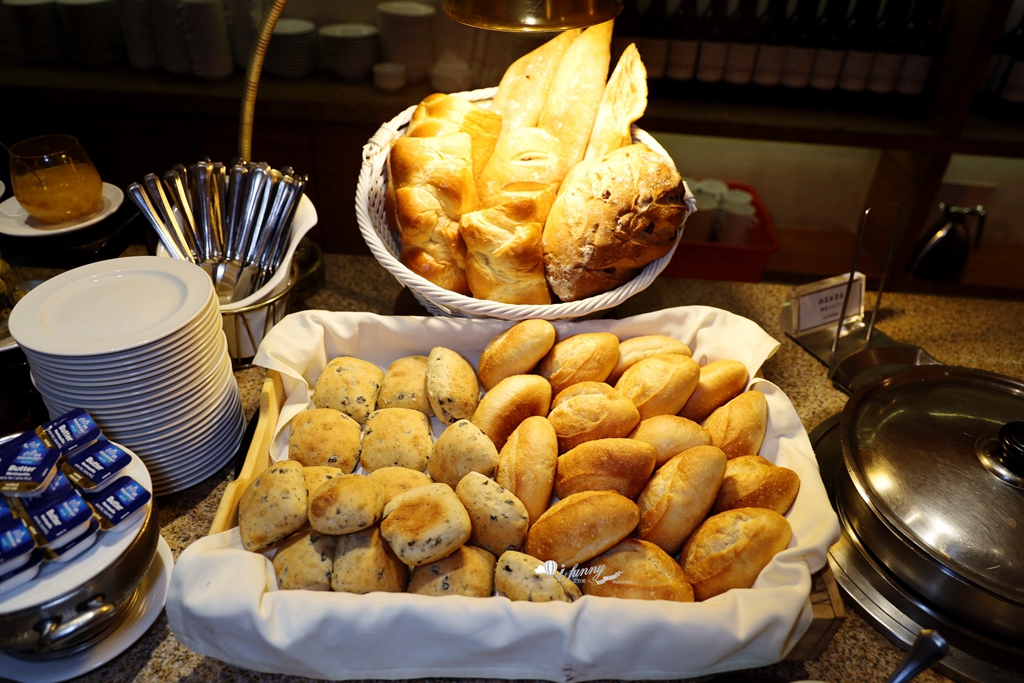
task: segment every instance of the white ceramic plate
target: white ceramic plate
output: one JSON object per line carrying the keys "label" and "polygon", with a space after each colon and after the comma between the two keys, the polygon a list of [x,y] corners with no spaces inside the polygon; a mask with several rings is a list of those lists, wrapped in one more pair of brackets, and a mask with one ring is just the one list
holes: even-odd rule
{"label": "white ceramic plate", "polygon": [[102,204],[96,211],[78,219],[52,224],[43,223],[31,217],[21,206],[13,196],[0,204],[0,233],[12,236],[37,237],[72,232],[92,225],[109,216],[120,207],[124,196],[121,189],[109,183],[103,183]]}
{"label": "white ceramic plate", "polygon": [[0,198],[2,198],[4,194],[6,189],[4,184],[1,180],[0,183]]}
{"label": "white ceramic plate", "polygon": [[25,683],[55,683],[85,674],[108,662],[126,650],[140,638],[155,621],[163,609],[174,563],[172,551],[161,535],[158,542],[157,552],[148,572],[139,585],[144,594],[138,598],[131,611],[117,629],[106,638],[83,652],[69,657],[56,660],[37,662],[26,661],[0,654],[0,669],[5,677]]}
{"label": "white ceramic plate", "polygon": [[13,310],[9,322],[10,333],[22,347],[57,356],[87,356],[125,351],[148,344],[174,334],[205,310],[214,284],[202,269],[188,262],[147,256],[105,260],[67,271],[45,282],[27,294]]}

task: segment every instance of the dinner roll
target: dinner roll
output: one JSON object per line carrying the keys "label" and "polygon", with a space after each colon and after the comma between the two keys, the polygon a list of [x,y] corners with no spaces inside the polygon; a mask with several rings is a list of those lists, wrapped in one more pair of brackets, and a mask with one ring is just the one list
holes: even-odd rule
{"label": "dinner roll", "polygon": [[454,489],[462,478],[470,472],[478,472],[488,477],[493,476],[498,463],[498,453],[492,441],[478,427],[468,420],[459,420],[444,431],[434,445],[434,452],[428,464],[428,473],[435,482],[444,482]]}
{"label": "dinner roll", "polygon": [[602,395],[612,399],[620,399],[624,397],[610,385],[605,382],[591,381],[584,381],[569,386],[557,394],[552,401],[551,408],[552,409],[574,397],[586,395]]}
{"label": "dinner roll", "polygon": [[507,550],[521,550],[525,542],[529,525],[529,516],[523,503],[516,498],[514,494],[494,481],[477,472],[469,472],[459,483],[456,489],[456,494],[469,514],[472,526],[470,543],[498,555]]}
{"label": "dinner roll", "polygon": [[450,425],[461,419],[471,419],[479,400],[479,386],[475,370],[464,358],[453,350],[442,347],[435,347],[429,352],[427,366],[427,387],[429,401],[434,414],[443,424]]}
{"label": "dinner roll", "polygon": [[464,545],[446,557],[431,563],[413,568],[408,585],[407,592],[433,596],[460,595],[471,597],[488,597],[493,595],[496,558],[493,554],[481,548]]}
{"label": "dinner roll", "polygon": [[359,460],[361,428],[357,422],[346,414],[332,408],[320,408],[301,411],[291,420],[289,440],[289,459],[294,460],[305,466],[328,466],[336,468],[345,473],[352,472]]}
{"label": "dinner roll", "polygon": [[479,379],[485,390],[489,391],[502,380],[509,376],[530,373],[555,344],[556,332],[554,327],[548,320],[525,320],[510,327],[492,339],[482,351],[479,362]]}
{"label": "dinner roll", "polygon": [[329,466],[314,466],[312,467],[304,467],[303,471],[305,479],[305,485],[307,496],[311,496],[321,485],[330,480],[341,476],[345,473],[337,468]]}
{"label": "dinner roll", "polygon": [[674,456],[693,447],[712,444],[711,436],[702,426],[690,420],[673,415],[660,415],[641,421],[630,434],[630,438],[636,439],[653,445],[657,452],[656,468],[661,466]]}
{"label": "dinner roll", "polygon": [[763,394],[755,390],[748,390],[714,411],[702,424],[711,436],[713,444],[724,451],[729,458],[745,455],[754,455],[758,454],[766,432],[768,417],[767,400]]}
{"label": "dinner roll", "polygon": [[688,356],[677,354],[664,354],[646,358],[629,367],[615,384],[615,389],[637,406],[641,420],[658,415],[675,414],[683,407],[698,384],[700,369],[698,363]]}
{"label": "dinner roll", "polygon": [[429,417],[434,415],[430,405],[427,390],[426,380],[427,356],[414,355],[401,358],[391,363],[384,375],[377,401],[377,408],[406,408],[420,411]]}
{"label": "dinner roll", "polygon": [[504,379],[487,392],[477,407],[472,417],[472,422],[482,430],[499,450],[503,447],[508,437],[519,425],[525,419],[532,416],[546,416],[549,411],[552,397],[550,383],[542,377],[535,375],[514,375]]}
{"label": "dinner roll", "polygon": [[398,495],[414,488],[434,483],[432,479],[425,473],[404,467],[393,466],[389,467],[383,467],[370,472],[367,476],[380,482],[384,487],[384,505]]}
{"label": "dinner roll", "polygon": [[610,438],[585,442],[566,452],[558,459],[554,491],[560,499],[581,491],[594,490],[613,490],[630,499],[635,499],[651,477],[656,462],[656,449],[649,444],[632,439]]}
{"label": "dinner roll", "polygon": [[636,538],[627,538],[583,566],[585,580],[581,584],[582,593],[588,595],[649,600],[665,600],[681,602],[694,602],[694,592],[688,578],[678,563],[657,545]]}
{"label": "dinner roll", "polygon": [[394,497],[385,508],[380,527],[381,533],[401,561],[410,566],[419,566],[434,562],[452,553],[470,538],[472,527],[469,515],[451,487],[443,483],[436,483],[416,488]]}
{"label": "dinner roll", "polygon": [[246,550],[256,551],[266,548],[283,539],[299,529],[306,523],[308,502],[304,469],[300,463],[290,460],[284,460],[272,465],[258,475],[244,490],[239,502],[239,529],[242,542]]}
{"label": "dinner roll", "polygon": [[643,335],[620,341],[618,359],[615,367],[607,379],[609,383],[614,384],[628,368],[641,360],[655,355],[668,354],[680,354],[688,357],[692,356],[692,352],[688,345],[676,339],[662,335]]}
{"label": "dinner roll", "polygon": [[315,384],[312,400],[316,408],[331,408],[346,414],[360,424],[364,423],[367,417],[376,404],[384,372],[372,363],[354,357],[342,356],[331,360],[320,374]]}
{"label": "dinner roll", "polygon": [[748,379],[748,374],[745,364],[735,360],[717,360],[709,363],[701,367],[699,381],[693,393],[678,414],[682,417],[698,422],[703,422],[716,409],[734,398],[745,390]]}
{"label": "dinner roll", "polygon": [[279,590],[299,589],[321,591],[331,591],[331,578],[335,545],[335,537],[308,529],[291,536],[282,542],[274,556],[273,561]]}
{"label": "dinner roll", "polygon": [[604,382],[617,363],[619,340],[614,334],[602,332],[576,334],[556,343],[540,362],[537,372],[551,383],[553,394],[557,394],[570,385],[584,381]]}
{"label": "dinner roll", "polygon": [[552,492],[558,457],[557,434],[549,421],[542,417],[530,417],[523,421],[510,436],[501,450],[495,479],[497,483],[509,490],[521,501],[528,512],[531,525],[547,510]]}
{"label": "dinner roll", "polygon": [[373,526],[363,530],[337,537],[332,570],[331,584],[334,591],[364,594],[377,591],[390,592],[404,592],[408,583],[409,569],[395,554],[384,540],[378,527]]}
{"label": "dinner roll", "polygon": [[344,475],[326,482],[314,492],[309,500],[308,522],[316,530],[322,533],[336,535],[351,533],[371,526],[380,520],[384,504],[384,489],[382,483],[362,475]]}
{"label": "dinner roll", "polygon": [[[548,417],[558,437],[559,451],[565,452],[587,441],[605,438],[618,438],[627,436],[640,420],[638,409],[632,402],[616,392],[610,393],[606,387],[591,393],[581,393],[561,401],[556,396],[555,405]],[[599,384],[594,382],[587,385],[592,386]]]}
{"label": "dinner roll", "polygon": [[731,509],[750,507],[770,509],[784,515],[793,503],[799,491],[800,479],[796,472],[787,468],[777,466],[760,456],[751,455],[737,457],[729,460],[727,464],[724,479],[712,512],[716,513]]}
{"label": "dinner roll", "polygon": [[360,458],[360,463],[365,471],[371,472],[382,467],[397,466],[423,472],[432,453],[434,444],[429,419],[423,412],[406,408],[385,408],[371,412],[366,421]]}
{"label": "dinner roll", "polygon": [[633,501],[613,491],[584,491],[567,497],[554,504],[535,522],[528,534],[525,550],[527,554],[545,560],[552,560],[566,567],[572,567],[593,558],[613,546],[631,533],[639,521],[639,510]]}
{"label": "dinner roll", "polygon": [[499,557],[495,571],[495,587],[499,595],[506,597],[513,601],[548,602],[573,602],[582,597],[580,590],[573,582],[562,574],[554,562],[544,562],[537,558],[517,551],[507,551]]}

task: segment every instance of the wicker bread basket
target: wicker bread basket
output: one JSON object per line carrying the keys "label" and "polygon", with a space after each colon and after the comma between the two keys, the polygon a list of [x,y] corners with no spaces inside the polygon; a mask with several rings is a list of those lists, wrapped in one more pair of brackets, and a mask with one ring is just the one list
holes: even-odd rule
{"label": "wicker bread basket", "polygon": [[[383,125],[363,148],[363,162],[357,185],[356,214],[360,231],[376,259],[433,314],[438,316],[521,320],[535,318],[554,320],[582,318],[613,307],[649,286],[671,259],[680,240],[678,235],[668,254],[649,264],[632,280],[613,290],[577,301],[544,305],[517,305],[478,299],[441,288],[406,268],[399,260],[401,245],[397,234],[390,230],[385,213],[385,198],[387,183],[386,161],[392,142],[403,134],[415,109],[414,105]],[[489,106],[496,87],[452,94],[484,106]],[[671,158],[653,137],[634,126],[633,131],[634,140],[645,144],[671,162]],[[693,195],[686,189],[687,217],[696,209]]]}

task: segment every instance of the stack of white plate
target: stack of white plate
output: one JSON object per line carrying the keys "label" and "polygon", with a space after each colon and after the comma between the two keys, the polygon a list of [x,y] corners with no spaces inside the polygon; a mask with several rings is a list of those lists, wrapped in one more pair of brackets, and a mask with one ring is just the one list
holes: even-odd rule
{"label": "stack of white plate", "polygon": [[435,20],[436,10],[433,6],[419,2],[398,0],[379,3],[376,8],[377,18],[381,33],[381,45],[385,61],[401,63],[406,66],[406,82],[417,82],[425,79],[436,59],[436,41]]}
{"label": "stack of white plate", "polygon": [[33,289],[12,311],[8,329],[27,356],[34,382],[53,418],[75,408],[86,408],[108,439],[123,444],[140,456],[150,471],[155,495],[179,491],[202,481],[220,469],[238,449],[245,425],[238,387],[234,377],[213,283],[203,270],[184,261],[144,256],[105,260],[62,273]]}
{"label": "stack of white plate", "polygon": [[263,68],[266,72],[282,78],[296,79],[305,77],[317,68],[319,61],[319,50],[318,37],[315,24],[309,20],[294,18],[282,18],[276,24],[265,55]]}
{"label": "stack of white plate", "polygon": [[55,0],[2,0],[2,4],[8,11],[17,37],[23,59],[28,63],[45,65],[61,63],[65,56],[64,40],[60,20]]}
{"label": "stack of white plate", "polygon": [[212,79],[226,78],[233,73],[235,67],[230,42],[229,33],[222,0],[180,0],[179,7],[189,46],[193,73],[201,78]]}
{"label": "stack of white plate", "polygon": [[125,55],[124,48],[115,0],[57,0],[57,7],[68,43],[69,56],[77,63],[89,66],[110,66],[122,61]]}
{"label": "stack of white plate", "polygon": [[318,29],[322,51],[322,65],[334,71],[344,81],[355,82],[369,79],[373,65],[379,61],[379,31],[377,27],[368,24],[352,23],[339,23],[326,25]]}

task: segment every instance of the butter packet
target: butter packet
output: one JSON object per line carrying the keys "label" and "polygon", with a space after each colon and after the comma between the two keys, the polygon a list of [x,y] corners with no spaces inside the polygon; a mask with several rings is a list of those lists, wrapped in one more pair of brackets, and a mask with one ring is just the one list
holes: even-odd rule
{"label": "butter packet", "polygon": [[17,569],[7,573],[0,574],[0,593],[6,592],[24,584],[33,579],[38,575],[43,559],[43,554],[41,550],[35,549],[30,555],[26,563]]}
{"label": "butter packet", "polygon": [[63,471],[75,486],[84,491],[100,490],[113,481],[131,462],[131,455],[102,437],[97,442],[66,457],[62,465]]}
{"label": "butter packet", "polygon": [[32,552],[36,549],[36,545],[28,528],[20,519],[15,518],[0,528],[0,574],[12,573],[29,562]]}
{"label": "butter packet", "polygon": [[55,448],[63,455],[67,455],[92,444],[102,437],[102,432],[85,409],[75,409],[55,419],[42,425],[36,429],[36,434]]}
{"label": "butter packet", "polygon": [[9,506],[6,500],[3,496],[0,496],[0,528],[4,527],[14,520],[17,519],[14,513]]}
{"label": "butter packet", "polygon": [[89,525],[93,518],[93,511],[82,496],[69,485],[72,490],[63,495],[43,495],[27,506],[19,500],[14,503],[24,511],[22,516],[33,531],[38,545],[54,549],[69,543],[79,536],[87,532]]}
{"label": "butter packet", "polygon": [[47,561],[68,562],[83,553],[95,543],[99,534],[100,526],[99,522],[94,517],[83,532],[71,541],[58,547],[49,547],[43,548],[44,559]]}
{"label": "butter packet", "polygon": [[105,531],[114,531],[126,527],[135,519],[143,514],[145,506],[152,499],[152,494],[140,483],[128,476],[123,476],[100,492],[84,494],[89,503],[95,510],[100,522],[101,528]]}
{"label": "butter packet", "polygon": [[56,472],[60,453],[56,448],[51,448],[36,434],[31,431],[26,433],[0,446],[0,492],[10,496],[18,497],[36,494],[44,490],[50,483]]}

